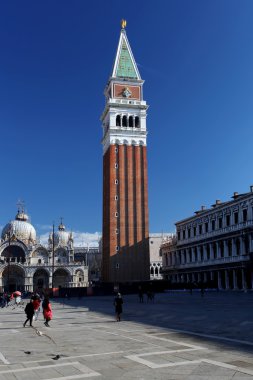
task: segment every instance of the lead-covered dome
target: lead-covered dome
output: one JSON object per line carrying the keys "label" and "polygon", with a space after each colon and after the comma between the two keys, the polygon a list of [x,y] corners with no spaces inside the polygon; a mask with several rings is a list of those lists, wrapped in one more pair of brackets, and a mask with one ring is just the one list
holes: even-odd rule
{"label": "lead-covered dome", "polygon": [[32,243],[32,244],[36,242],[36,233],[35,229],[28,220],[28,216],[23,212],[18,211],[15,220],[11,221],[3,228],[1,237],[4,241],[5,240],[14,235],[16,238],[22,241],[26,244]]}
{"label": "lead-covered dome", "polygon": [[65,230],[65,226],[61,223],[60,224],[58,227],[58,231],[54,233],[54,242],[56,246],[66,246],[68,245],[69,237],[69,233]]}

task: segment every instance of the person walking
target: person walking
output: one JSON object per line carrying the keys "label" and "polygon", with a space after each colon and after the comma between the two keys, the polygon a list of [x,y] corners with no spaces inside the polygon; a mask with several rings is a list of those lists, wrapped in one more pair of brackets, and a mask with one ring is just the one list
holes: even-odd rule
{"label": "person walking", "polygon": [[120,293],[118,293],[114,300],[115,311],[116,317],[116,321],[118,321],[118,323],[121,319],[122,309],[123,299]]}
{"label": "person walking", "polygon": [[34,314],[34,319],[35,321],[39,318],[38,317],[40,310],[41,299],[40,299],[39,295],[37,295],[33,298]]}
{"label": "person walking", "polygon": [[45,321],[44,323],[46,327],[50,327],[48,323],[51,319],[52,320],[53,315],[52,312],[52,308],[48,298],[44,299],[42,307],[43,307],[43,313]]}
{"label": "person walking", "polygon": [[23,325],[23,327],[25,327],[27,322],[30,321],[30,325],[32,328],[32,322],[34,314],[34,310],[33,301],[32,298],[29,303],[28,302],[25,308],[25,311],[27,318]]}
{"label": "person walking", "polygon": [[143,303],[143,291],[141,286],[139,286],[138,290],[139,298],[139,302],[142,303]]}

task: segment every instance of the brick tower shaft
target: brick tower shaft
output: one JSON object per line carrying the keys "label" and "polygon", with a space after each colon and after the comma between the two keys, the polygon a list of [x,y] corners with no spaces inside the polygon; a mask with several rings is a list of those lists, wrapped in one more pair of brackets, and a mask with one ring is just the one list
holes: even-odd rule
{"label": "brick tower shaft", "polygon": [[121,33],[112,75],[105,90],[106,102],[105,109],[101,118],[103,125],[103,214],[103,242],[102,277],[103,281],[117,283],[149,280],[149,254],[148,199],[147,179],[146,116],[146,111],[148,107],[142,97],[142,87],[144,82],[141,78],[126,35],[124,27]]}

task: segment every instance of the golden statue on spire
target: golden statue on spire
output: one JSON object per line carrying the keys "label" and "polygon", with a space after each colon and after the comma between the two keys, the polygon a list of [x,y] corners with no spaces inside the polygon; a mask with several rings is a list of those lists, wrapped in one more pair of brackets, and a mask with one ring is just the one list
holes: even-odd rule
{"label": "golden statue on spire", "polygon": [[127,22],[126,20],[122,19],[121,22],[121,28],[124,29],[126,28]]}

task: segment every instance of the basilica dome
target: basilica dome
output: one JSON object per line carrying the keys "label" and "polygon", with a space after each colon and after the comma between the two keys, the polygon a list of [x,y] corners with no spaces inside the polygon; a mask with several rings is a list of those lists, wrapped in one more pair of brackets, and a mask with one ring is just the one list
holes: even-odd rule
{"label": "basilica dome", "polygon": [[18,213],[16,216],[15,220],[11,221],[3,228],[1,237],[4,241],[5,240],[14,235],[16,238],[22,241],[26,244],[31,243],[35,243],[36,241],[36,232],[34,228],[28,220],[29,219],[27,215],[23,212],[18,211]]}
{"label": "basilica dome", "polygon": [[54,233],[54,242],[56,246],[66,246],[68,245],[69,237],[69,233],[65,230],[65,226],[61,223],[58,228],[58,231]]}

